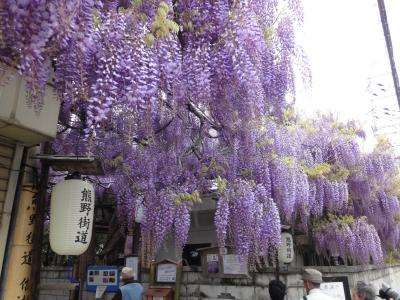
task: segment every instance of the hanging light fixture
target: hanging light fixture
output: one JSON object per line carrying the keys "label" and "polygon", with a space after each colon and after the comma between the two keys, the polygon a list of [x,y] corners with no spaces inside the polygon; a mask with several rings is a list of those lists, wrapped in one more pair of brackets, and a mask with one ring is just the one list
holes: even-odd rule
{"label": "hanging light fixture", "polygon": [[53,251],[60,255],[79,255],[85,252],[88,248],[91,240],[94,218],[95,191],[93,185],[86,181],[83,181],[79,173],[75,173],[58,183],[54,186],[51,197],[50,216],[50,245]]}

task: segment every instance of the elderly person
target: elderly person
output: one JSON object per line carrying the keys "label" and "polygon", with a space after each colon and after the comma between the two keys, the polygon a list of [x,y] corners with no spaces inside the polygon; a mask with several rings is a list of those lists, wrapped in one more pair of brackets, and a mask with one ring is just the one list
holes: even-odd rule
{"label": "elderly person", "polygon": [[122,285],[119,289],[115,296],[111,299],[114,300],[140,300],[142,299],[143,289],[142,285],[140,283],[134,282],[134,276],[133,269],[128,267],[124,267],[121,272],[121,277]]}
{"label": "elderly person", "polygon": [[303,273],[303,277],[302,278],[304,286],[304,288],[308,295],[303,297],[303,300],[333,300],[333,298],[328,295],[327,295],[320,290],[320,284],[323,282],[322,277],[322,273],[315,269],[305,269]]}
{"label": "elderly person", "polygon": [[374,287],[370,284],[368,284],[362,281],[358,281],[355,288],[353,288],[352,292],[352,296],[353,300],[374,300],[376,297],[376,293]]}

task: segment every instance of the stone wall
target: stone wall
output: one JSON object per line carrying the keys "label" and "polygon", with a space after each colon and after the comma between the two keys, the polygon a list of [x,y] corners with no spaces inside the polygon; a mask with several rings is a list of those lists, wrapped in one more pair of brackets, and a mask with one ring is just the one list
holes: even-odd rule
{"label": "stone wall", "polygon": [[[209,300],[220,299],[255,300],[269,300],[268,287],[269,280],[274,279],[274,275],[271,269],[271,273],[254,274],[250,277],[245,279],[208,279],[203,277],[201,273],[197,272],[184,272],[182,280],[181,299],[186,300],[196,300],[205,299]],[[373,284],[377,291],[383,281],[389,284],[396,290],[400,292],[400,265],[394,265],[389,267],[379,268],[371,266],[359,267],[361,266],[351,267],[319,267],[318,269],[323,272],[324,276],[331,277],[344,276],[348,277],[350,287],[354,287],[357,281],[362,280]],[[288,290],[286,299],[291,300],[301,299],[304,294],[301,278],[301,268],[293,268],[281,274],[281,280],[286,283]],[[66,281],[68,270],[58,267],[46,268],[42,271],[42,284],[54,282],[62,283]],[[41,290],[41,296],[40,300],[68,300],[69,291],[49,291]],[[89,300],[94,299],[94,293],[84,292],[82,299]],[[111,299],[112,293],[107,293],[103,299]],[[144,274],[143,281],[146,282],[148,277]],[[145,289],[149,286],[145,283]]]}
{"label": "stone wall", "polygon": [[48,267],[42,268],[41,272],[40,287],[40,293],[39,300],[69,300],[70,291],[66,288],[70,283],[67,278],[70,273],[71,275],[71,267],[57,267]]}
{"label": "stone wall", "polygon": [[[183,285],[181,292],[181,299],[189,300],[210,299],[222,299],[225,294],[225,299],[256,300],[269,300],[268,285],[269,281],[274,279],[274,273],[253,274],[249,279],[204,279],[201,273],[193,272],[184,272]],[[327,277],[347,276],[350,288],[355,286],[356,282],[362,280],[373,284],[378,292],[382,282],[388,283],[395,289],[400,291],[400,265],[390,267],[378,268],[371,266],[362,267],[358,266],[354,267],[321,267],[317,268]],[[288,286],[287,299],[301,299],[304,294],[300,268],[293,268],[282,274],[280,278]]]}
{"label": "stone wall", "polygon": [[[70,300],[70,292],[74,289],[74,285],[70,281],[68,278],[71,274],[71,267],[55,266],[57,267],[42,267],[41,276],[40,288],[40,293],[39,300]],[[82,300],[90,300],[95,299],[95,293],[82,290]],[[106,293],[102,299],[105,300],[109,300],[113,297],[114,293]]]}

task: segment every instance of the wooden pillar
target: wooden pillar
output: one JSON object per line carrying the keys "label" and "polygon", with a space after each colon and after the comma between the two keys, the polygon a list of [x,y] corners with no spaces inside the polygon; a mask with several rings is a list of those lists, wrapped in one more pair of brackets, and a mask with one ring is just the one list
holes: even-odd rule
{"label": "wooden pillar", "polygon": [[31,281],[30,277],[32,265],[32,253],[33,233],[34,225],[33,218],[35,214],[35,199],[36,191],[31,184],[23,187],[23,188],[19,202],[18,213],[17,213],[15,233],[13,239],[9,266],[6,277],[6,283],[4,291],[4,299],[29,299],[30,293],[29,289]]}
{"label": "wooden pillar", "polygon": [[183,270],[183,263],[182,259],[178,262],[177,267],[176,280],[175,289],[174,300],[178,300],[180,299],[181,289],[182,278]]}
{"label": "wooden pillar", "polygon": [[[49,165],[46,161],[42,161],[42,165],[41,172],[39,188],[36,206],[36,215],[34,225],[32,259],[31,282],[30,286],[31,290],[31,300],[39,300],[39,291],[38,287],[40,283],[41,260],[42,246],[45,215],[45,201],[46,197],[48,180],[49,170]],[[49,147],[46,144],[45,148]]]}

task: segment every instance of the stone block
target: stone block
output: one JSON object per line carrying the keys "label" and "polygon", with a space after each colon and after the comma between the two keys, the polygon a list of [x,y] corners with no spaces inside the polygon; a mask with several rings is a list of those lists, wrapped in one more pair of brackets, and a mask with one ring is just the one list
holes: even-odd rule
{"label": "stone block", "polygon": [[200,292],[204,294],[207,298],[216,298],[222,293],[227,292],[227,288],[226,286],[216,285],[206,285],[200,284],[199,287]]}
{"label": "stone block", "polygon": [[270,296],[269,294],[268,287],[256,287],[255,290],[255,300],[270,300]]}
{"label": "stone block", "polygon": [[191,284],[196,283],[198,283],[204,280],[204,278],[202,278],[201,273],[197,272],[186,272],[184,279],[185,283]]}
{"label": "stone block", "polygon": [[181,292],[181,297],[190,297],[188,296],[195,297],[199,297],[200,295],[200,288],[198,284],[187,284],[183,286],[182,285]]}
{"label": "stone block", "polygon": [[237,286],[250,286],[254,285],[253,280],[254,279],[250,277],[248,278],[236,278],[230,279],[230,283]]}
{"label": "stone block", "polygon": [[269,273],[260,273],[255,275],[255,285],[258,286],[264,287],[268,287],[269,282],[273,279],[274,279],[274,274]]}
{"label": "stone block", "polygon": [[241,286],[226,286],[226,293],[228,293],[235,297],[235,299],[246,300],[254,300],[255,298],[255,287]]}
{"label": "stone block", "polygon": [[302,274],[289,274],[286,276],[286,280],[282,280],[286,283],[287,287],[298,287],[303,288]]}
{"label": "stone block", "polygon": [[296,300],[297,299],[301,299],[305,294],[304,290],[297,287],[288,287],[287,290],[287,294],[286,299],[292,299]]}

